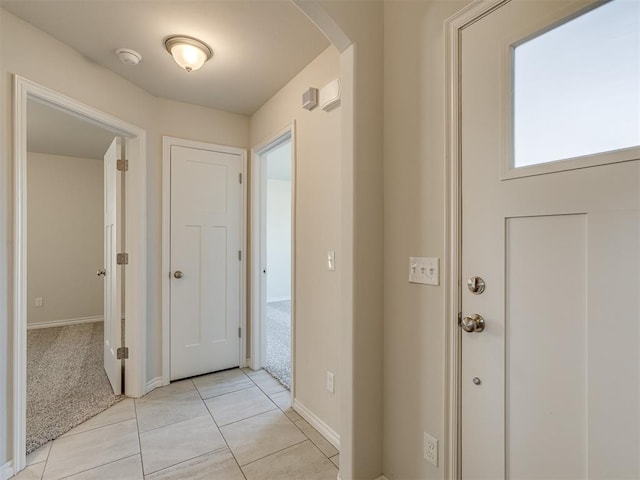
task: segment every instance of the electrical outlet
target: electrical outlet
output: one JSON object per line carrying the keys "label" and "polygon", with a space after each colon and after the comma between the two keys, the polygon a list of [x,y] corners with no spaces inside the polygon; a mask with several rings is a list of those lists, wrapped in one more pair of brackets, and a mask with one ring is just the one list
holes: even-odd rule
{"label": "electrical outlet", "polygon": [[335,391],[334,374],[330,372],[327,372],[326,381],[326,387],[329,392],[334,393],[335,393]]}
{"label": "electrical outlet", "polygon": [[43,298],[41,297],[36,297],[35,300],[35,307],[43,307]]}
{"label": "electrical outlet", "polygon": [[437,467],[438,465],[438,440],[425,432],[424,433],[424,437],[423,452],[425,460],[431,463]]}

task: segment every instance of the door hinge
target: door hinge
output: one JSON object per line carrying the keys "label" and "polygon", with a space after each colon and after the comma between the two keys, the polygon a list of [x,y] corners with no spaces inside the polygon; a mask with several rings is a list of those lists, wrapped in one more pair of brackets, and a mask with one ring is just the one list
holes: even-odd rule
{"label": "door hinge", "polygon": [[118,360],[127,359],[129,358],[129,351],[128,347],[119,347],[116,352],[116,357]]}
{"label": "door hinge", "polygon": [[241,338],[242,338],[241,335],[241,327],[239,327],[238,330],[238,337]]}
{"label": "door hinge", "polygon": [[128,171],[128,160],[122,159],[118,159],[116,163],[117,170],[120,171]]}
{"label": "door hinge", "polygon": [[128,263],[128,254],[126,253],[118,253],[117,255],[116,262],[117,260],[117,265],[127,265]]}
{"label": "door hinge", "polygon": [[240,249],[238,252],[238,260],[241,261],[242,261],[242,252]]}
{"label": "door hinge", "polygon": [[242,184],[242,173],[239,173],[239,183]]}

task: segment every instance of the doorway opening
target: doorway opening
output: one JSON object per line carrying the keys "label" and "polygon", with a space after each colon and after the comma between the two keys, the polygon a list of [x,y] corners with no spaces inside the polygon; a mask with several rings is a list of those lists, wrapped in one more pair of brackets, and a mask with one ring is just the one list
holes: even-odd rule
{"label": "doorway opening", "polygon": [[256,342],[252,356],[254,369],[263,368],[287,388],[291,390],[293,382],[292,367],[293,362],[294,246],[294,145],[291,127],[267,144],[254,150],[253,168],[254,196],[254,270],[258,270],[254,294],[254,324]]}
{"label": "doorway opening", "polygon": [[[134,353],[127,357],[127,376],[123,387],[127,395],[137,397],[144,393],[144,371],[145,345],[141,334],[145,327],[143,320],[146,316],[146,263],[140,259],[146,258],[146,238],[144,205],[146,197],[145,158],[146,134],[141,129],[17,75],[14,84],[15,103],[14,118],[14,170],[15,174],[14,207],[15,230],[13,300],[15,324],[13,339],[13,445],[15,472],[25,468],[27,445],[27,347],[29,317],[51,327],[64,320],[58,327],[77,326],[91,328],[97,317],[103,317],[104,333],[87,335],[100,345],[93,353],[97,371],[107,375],[112,394],[120,394],[123,390],[122,376],[123,364],[121,342],[125,336]],[[112,176],[113,201],[94,200],[94,209],[87,216],[99,224],[97,252],[89,255],[90,261],[77,272],[83,246],[77,246],[71,261],[67,258],[64,267],[52,268],[60,256],[61,246],[36,261],[37,250],[28,234],[30,216],[35,210],[27,210],[29,187],[29,136],[34,132],[29,128],[29,119],[34,117],[34,105],[59,119],[44,121],[46,130],[74,123],[69,129],[74,145],[89,137],[78,131],[79,125],[86,125],[105,134],[105,142],[122,138],[123,150],[116,147],[93,170],[104,168],[104,177],[97,175],[93,182],[104,181],[106,187],[108,176]],[[103,291],[103,283],[109,278],[117,279],[109,299],[117,298],[118,302],[110,311],[103,305],[96,307],[98,315],[70,313],[46,319],[30,312],[31,307],[43,309],[74,301],[59,302],[63,294],[54,289],[47,295],[31,292],[28,287],[40,288],[35,281],[41,274],[28,271],[33,266],[40,267],[53,278],[48,288],[61,288],[65,283],[72,284],[82,275],[87,284],[97,281],[93,293],[85,295],[99,298]],[[52,188],[66,180],[67,189],[57,191],[61,196],[74,194],[93,189],[86,183],[77,179],[80,170],[96,160],[78,158],[66,174],[69,178],[55,179],[55,175],[63,175],[63,164],[44,163],[51,171],[42,175],[44,188]],[[53,240],[55,234],[61,234],[62,244],[74,237],[87,238],[86,226],[80,225],[80,214],[72,215],[70,226],[63,227],[62,220],[53,219],[53,193],[49,202],[40,202],[50,208],[39,236]],[[127,225],[127,229],[112,228],[112,249],[104,248],[103,236],[106,231],[106,205],[112,205],[115,215],[114,226]],[[127,165],[117,160],[128,160],[127,182],[116,181],[116,164]],[[89,200],[73,198],[67,208],[88,208]],[[60,141],[63,135],[59,132],[47,139],[53,144]],[[115,208],[119,186],[124,196],[119,208]],[[113,268],[122,262],[128,266],[119,274],[113,274],[123,267]],[[126,310],[122,309],[120,301],[121,294],[126,300]],[[106,269],[105,281],[95,274]],[[116,261],[118,252],[129,261]],[[110,174],[106,168],[107,158],[113,168]],[[107,254],[113,258],[111,266],[105,262]],[[83,364],[79,376],[86,375],[87,371]],[[126,317],[124,336],[122,321],[123,313]],[[61,356],[63,362],[75,351]],[[68,389],[67,379],[60,382]],[[123,159],[122,152],[129,154]]]}
{"label": "doorway opening", "polygon": [[[123,203],[118,197],[105,195],[105,154],[114,140],[114,133],[32,99],[27,100],[27,366],[26,454],[28,454],[115,403],[122,385],[112,386],[105,370],[104,344],[112,327],[105,312],[117,300],[118,343],[116,348],[120,346],[119,303],[120,291],[106,288],[107,284],[121,285],[121,269],[106,269],[105,253],[110,244],[104,234],[103,218],[106,211],[115,212]],[[120,235],[122,230],[118,225],[112,233]]]}

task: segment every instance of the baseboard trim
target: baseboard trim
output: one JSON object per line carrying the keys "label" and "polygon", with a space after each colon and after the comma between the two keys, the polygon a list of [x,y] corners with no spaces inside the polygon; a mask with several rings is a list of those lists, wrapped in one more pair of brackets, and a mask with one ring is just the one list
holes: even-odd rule
{"label": "baseboard trim", "polygon": [[83,317],[79,318],[58,320],[52,321],[27,324],[27,330],[46,328],[66,326],[73,325],[98,322],[103,322],[103,316],[92,316],[90,317]]}
{"label": "baseboard trim", "polygon": [[13,476],[15,472],[14,471],[13,460],[11,460],[0,467],[0,480],[7,480]]}
{"label": "baseboard trim", "polygon": [[161,376],[160,377],[156,377],[153,379],[147,382],[145,385],[144,393],[145,395],[153,390],[162,386],[163,386],[163,380]]}
{"label": "baseboard trim", "polygon": [[336,448],[340,451],[340,436],[323,421],[307,408],[296,399],[295,398],[292,407],[303,418],[317,430]]}

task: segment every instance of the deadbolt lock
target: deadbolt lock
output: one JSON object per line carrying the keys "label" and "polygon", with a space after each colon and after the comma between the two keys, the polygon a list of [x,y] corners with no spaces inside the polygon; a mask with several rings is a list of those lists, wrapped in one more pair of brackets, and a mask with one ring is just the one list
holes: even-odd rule
{"label": "deadbolt lock", "polygon": [[468,288],[470,292],[476,295],[482,294],[484,291],[486,286],[485,281],[481,277],[477,276],[472,276],[467,283]]}

